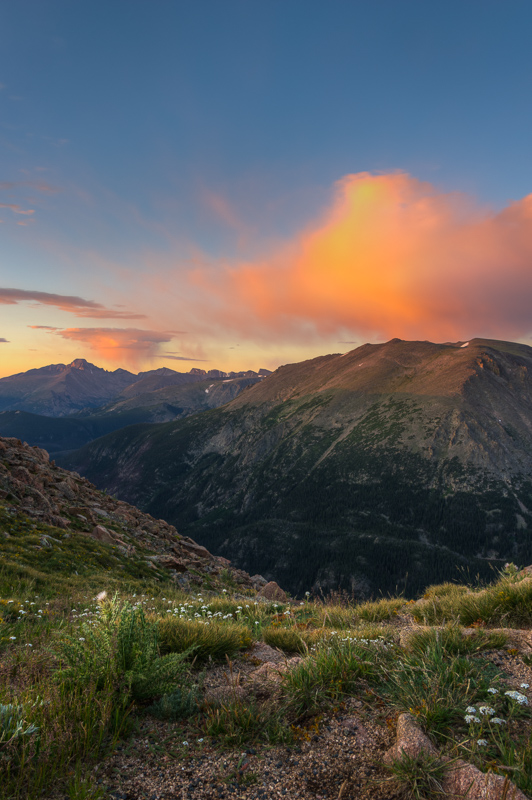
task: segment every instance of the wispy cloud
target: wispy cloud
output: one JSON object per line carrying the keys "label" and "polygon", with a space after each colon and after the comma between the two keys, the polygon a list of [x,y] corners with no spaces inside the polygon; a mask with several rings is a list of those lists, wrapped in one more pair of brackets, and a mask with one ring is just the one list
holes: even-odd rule
{"label": "wispy cloud", "polygon": [[4,338],[0,337],[0,343],[9,343],[9,340],[8,340]]}
{"label": "wispy cloud", "polygon": [[37,330],[41,330],[56,331],[60,329],[58,327],[43,325],[28,325],[27,327],[31,329]]}
{"label": "wispy cloud", "polygon": [[0,288],[0,304],[12,305],[24,302],[31,302],[54,307],[73,314],[79,318],[112,319],[143,319],[146,315],[133,312],[106,308],[102,304],[79,297],[38,291],[7,288]]}
{"label": "wispy cloud", "polygon": [[0,203],[0,208],[5,208],[11,210],[14,214],[29,215],[33,215],[36,211],[33,209],[23,209],[20,205],[16,204],[12,204]]}
{"label": "wispy cloud", "polygon": [[208,359],[198,358],[194,358],[185,356],[169,355],[158,355],[159,358],[167,359],[179,361],[186,361],[205,362],[210,360]]}

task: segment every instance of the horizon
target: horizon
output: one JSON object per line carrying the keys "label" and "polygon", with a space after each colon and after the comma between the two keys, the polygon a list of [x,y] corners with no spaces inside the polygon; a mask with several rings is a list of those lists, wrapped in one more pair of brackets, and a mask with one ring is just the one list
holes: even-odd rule
{"label": "horizon", "polygon": [[325,5],[317,0],[252,4],[239,0],[149,4],[133,0],[125,6],[96,0],[89,6],[68,0],[20,0],[2,10],[0,80],[0,225],[3,235],[0,278],[0,377],[79,357],[135,372],[176,366],[231,370],[268,368],[391,338],[457,341],[465,328],[484,338],[531,343],[532,241],[532,109],[521,99],[529,94],[532,66],[528,35],[532,22],[532,6],[522,0],[465,4],[459,0],[413,0]]}

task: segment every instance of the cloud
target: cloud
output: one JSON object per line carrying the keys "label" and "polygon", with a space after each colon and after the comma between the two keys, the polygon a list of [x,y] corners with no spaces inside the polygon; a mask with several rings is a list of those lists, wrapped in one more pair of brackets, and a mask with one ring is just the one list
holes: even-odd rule
{"label": "cloud", "polygon": [[195,295],[188,312],[213,322],[212,329],[223,329],[259,342],[281,341],[304,342],[316,337],[387,338],[458,340],[475,335],[514,339],[532,334],[532,194],[497,212],[480,206],[472,198],[456,193],[445,193],[404,173],[377,175],[363,173],[344,176],[335,186],[330,205],[319,218],[288,241],[251,261],[194,268],[189,274],[190,288]]}
{"label": "cloud", "polygon": [[197,358],[193,358],[184,356],[170,355],[160,355],[157,357],[161,358],[180,361],[193,361],[202,362],[209,361],[209,359]]}
{"label": "cloud", "polygon": [[26,215],[32,215],[35,213],[34,209],[23,209],[17,204],[12,204],[0,203],[0,208],[5,208],[10,209],[13,213],[17,214]]}
{"label": "cloud", "polygon": [[11,305],[31,301],[41,304],[56,307],[63,311],[72,313],[79,318],[112,319],[141,319],[147,315],[124,311],[111,310],[101,304],[78,297],[45,292],[7,288],[0,288],[0,304]]}
{"label": "cloud", "polygon": [[171,341],[173,337],[172,333],[150,330],[145,330],[133,328],[69,328],[59,330],[55,334],[67,340],[80,342],[86,345],[103,358],[112,361],[135,363],[158,355],[160,345]]}
{"label": "cloud", "polygon": [[31,329],[40,330],[56,331],[60,329],[58,327],[43,325],[28,325],[27,327]]}
{"label": "cloud", "polygon": [[8,340],[4,338],[0,337],[0,343],[9,343],[9,340]]}

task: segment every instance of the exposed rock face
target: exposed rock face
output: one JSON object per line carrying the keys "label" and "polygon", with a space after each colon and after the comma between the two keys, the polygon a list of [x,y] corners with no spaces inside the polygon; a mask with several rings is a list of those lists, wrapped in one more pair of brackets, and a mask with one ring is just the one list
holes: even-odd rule
{"label": "exposed rock face", "polygon": [[[219,559],[193,540],[181,537],[173,526],[99,491],[86,479],[57,467],[45,451],[12,438],[0,438],[0,501],[13,511],[63,529],[68,529],[75,521],[82,526],[82,532],[98,541],[118,547],[125,554],[134,553],[136,544],[151,552],[151,563],[167,570],[176,577],[193,570],[195,581],[204,577],[217,575],[221,569],[228,570],[231,578],[245,590],[251,591],[256,586],[247,573],[231,567],[226,559]],[[120,534],[110,528],[114,523],[120,526]],[[50,542],[44,541],[41,546],[50,546]]]}

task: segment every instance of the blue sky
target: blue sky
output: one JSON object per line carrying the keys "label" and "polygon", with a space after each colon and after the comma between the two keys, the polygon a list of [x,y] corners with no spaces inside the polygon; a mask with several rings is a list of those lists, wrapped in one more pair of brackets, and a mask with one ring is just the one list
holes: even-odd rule
{"label": "blue sky", "polygon": [[[364,328],[358,316],[322,327],[312,315],[281,302],[291,324],[268,326],[268,320],[229,322],[240,314],[230,306],[235,273],[281,260],[289,272],[286,254],[313,230],[324,230],[338,200],[338,182],[350,174],[407,175],[444,197],[466,192],[474,215],[499,213],[532,192],[532,57],[531,53],[532,5],[524,0],[430,0],[328,0],[262,0],[131,1],[21,0],[0,7],[0,237],[0,286],[30,293],[0,306],[1,374],[81,355],[109,366],[123,358],[141,367],[169,365],[170,350],[186,370],[198,359],[227,368],[237,366],[234,346],[248,366],[270,365],[327,351],[346,336],[356,342],[388,334],[395,320]],[[80,318],[72,311],[30,295],[35,292],[78,297],[109,308],[125,308],[138,317],[134,325],[114,317]],[[187,336],[151,344],[130,331],[171,332],[173,321]],[[63,330],[115,330],[116,345],[95,345],[97,333],[61,335]],[[508,336],[529,337],[525,322],[520,330],[508,327]],[[527,259],[527,216],[520,234]],[[503,320],[494,331],[478,331],[505,335]],[[30,329],[27,325],[45,325],[58,330]],[[242,293],[238,302],[251,303],[250,295]]]}

